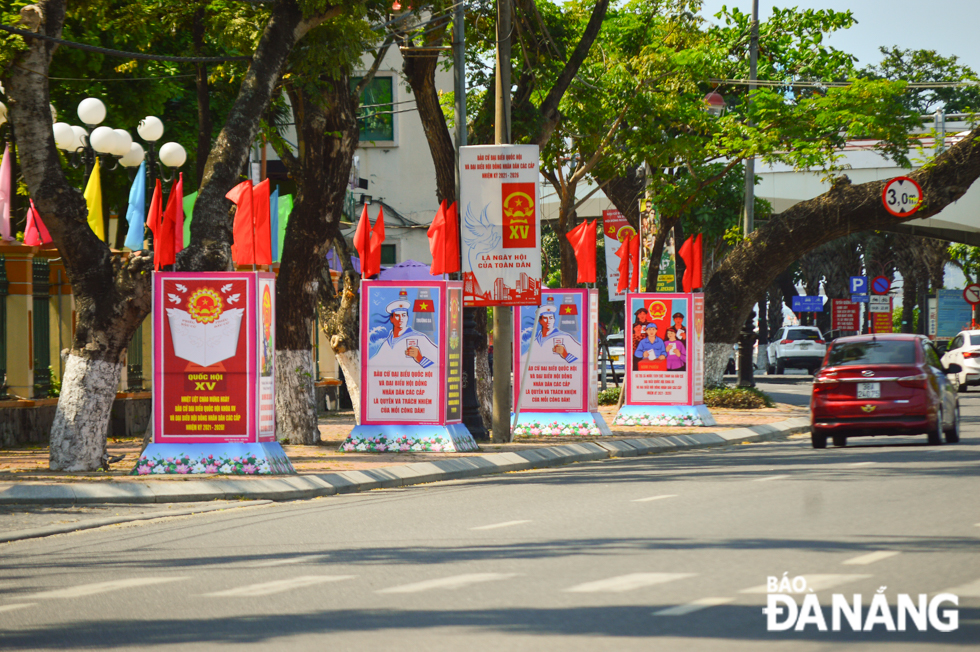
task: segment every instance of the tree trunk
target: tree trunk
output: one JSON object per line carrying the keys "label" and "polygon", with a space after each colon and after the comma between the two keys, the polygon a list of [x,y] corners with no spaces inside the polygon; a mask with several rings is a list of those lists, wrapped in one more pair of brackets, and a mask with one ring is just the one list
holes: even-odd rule
{"label": "tree trunk", "polygon": [[638,230],[639,224],[639,200],[643,197],[646,180],[642,168],[625,168],[620,175],[609,179],[597,177],[596,182],[603,185],[603,191],[605,195],[633,228]]}
{"label": "tree trunk", "polygon": [[903,218],[894,216],[885,210],[881,197],[885,181],[854,185],[845,177],[839,178],[830,190],[819,197],[799,203],[770,220],[754,232],[731,252],[711,279],[706,289],[706,343],[731,343],[736,340],[740,326],[748,315],[756,299],[778,274],[808,251],[843,235],[890,225],[913,219],[931,217],[962,196],[980,174],[980,145],[975,141],[980,129],[976,129],[936,159],[930,166],[916,170],[909,175],[921,186],[924,194],[921,211]]}
{"label": "tree trunk", "polygon": [[288,57],[294,46],[311,28],[340,13],[340,8],[329,6],[305,19],[297,0],[280,0],[273,5],[271,15],[256,49],[250,66],[242,81],[238,96],[207,159],[191,226],[192,244],[177,255],[176,270],[221,271],[231,269],[232,218],[230,214],[232,202],[224,197],[240,180],[240,173],[247,161],[249,149],[257,134],[261,118],[267,109]]}
{"label": "tree trunk", "polygon": [[[113,257],[107,245],[98,239],[87,223],[87,208],[81,193],[66,181],[53,140],[47,72],[56,46],[51,42],[28,39],[28,49],[19,54],[9,72],[8,98],[10,105],[10,118],[20,141],[21,170],[36,207],[62,256],[76,303],[76,329],[62,384],[62,394],[50,435],[50,468],[57,470],[92,471],[103,464],[109,412],[128,345],[135,331],[150,310],[152,258],[144,256]],[[64,0],[41,1],[36,4],[44,19],[38,30],[49,36],[60,37],[65,15]]]}

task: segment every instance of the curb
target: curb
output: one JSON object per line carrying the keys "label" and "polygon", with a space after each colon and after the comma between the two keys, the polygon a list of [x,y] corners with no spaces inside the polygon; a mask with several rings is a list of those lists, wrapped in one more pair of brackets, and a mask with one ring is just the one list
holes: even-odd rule
{"label": "curb", "polygon": [[[770,441],[810,430],[810,418],[802,417],[771,424],[714,432],[578,443],[463,458],[453,458],[356,471],[288,476],[246,481],[229,479],[174,482],[35,484],[10,485],[0,490],[0,505],[25,505],[201,502],[215,500],[242,500],[287,501],[450,480],[465,479],[502,473],[548,468],[574,463],[712,447],[736,443]],[[123,520],[141,520],[130,517]],[[79,529],[77,524],[70,529]]]}
{"label": "curb", "polygon": [[[813,381],[813,376],[809,375],[770,375],[760,371],[756,370],[754,377],[756,383],[800,385],[810,385]],[[724,382],[730,383],[734,384],[739,378],[735,375],[723,375]]]}

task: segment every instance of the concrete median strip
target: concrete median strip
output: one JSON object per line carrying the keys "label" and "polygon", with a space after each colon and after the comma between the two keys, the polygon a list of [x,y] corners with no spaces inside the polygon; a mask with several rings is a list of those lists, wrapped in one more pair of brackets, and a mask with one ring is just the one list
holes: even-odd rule
{"label": "concrete median strip", "polygon": [[[555,467],[566,464],[712,447],[735,443],[769,441],[808,431],[809,418],[795,418],[772,424],[719,431],[645,438],[614,439],[543,447],[521,451],[453,458],[371,469],[242,480],[231,477],[204,480],[170,481],[56,483],[0,483],[0,505],[104,504],[121,503],[166,503],[245,499],[271,501],[293,500],[450,480],[463,479],[502,473]],[[0,542],[15,540],[1,533]],[[80,528],[66,526],[68,531]]]}

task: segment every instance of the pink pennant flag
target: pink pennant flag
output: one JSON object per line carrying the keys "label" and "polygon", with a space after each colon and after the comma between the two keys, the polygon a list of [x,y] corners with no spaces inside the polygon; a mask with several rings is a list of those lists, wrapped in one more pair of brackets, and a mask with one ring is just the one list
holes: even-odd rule
{"label": "pink pennant flag", "polygon": [[30,206],[28,211],[24,242],[28,246],[39,246],[49,243],[53,241],[48,231],[34,205],[32,200],[30,200]]}
{"label": "pink pennant flag", "polygon": [[2,162],[0,162],[0,236],[4,240],[12,240],[10,220],[11,202],[13,190],[12,177],[12,167],[10,157],[9,143],[5,145]]}

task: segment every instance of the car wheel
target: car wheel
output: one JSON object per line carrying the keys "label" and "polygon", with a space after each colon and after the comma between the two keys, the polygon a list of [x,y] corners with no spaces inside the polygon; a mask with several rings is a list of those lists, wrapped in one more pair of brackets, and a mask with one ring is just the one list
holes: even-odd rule
{"label": "car wheel", "polygon": [[937,414],[937,424],[935,428],[928,433],[928,445],[941,445],[943,437],[943,421],[942,408],[940,407]]}
{"label": "car wheel", "polygon": [[815,449],[825,449],[827,445],[827,436],[824,434],[820,434],[811,432],[811,437],[812,447]]}
{"label": "car wheel", "polygon": [[833,442],[834,447],[845,447],[846,445],[847,439],[846,435],[836,434],[832,436]]}
{"label": "car wheel", "polygon": [[956,379],[957,392],[962,393],[966,393],[968,390],[968,386],[965,381],[960,383],[959,378],[957,374]]}
{"label": "car wheel", "polygon": [[783,375],[785,372],[785,364],[783,360],[777,358],[776,367],[776,375]]}
{"label": "car wheel", "polygon": [[949,444],[958,443],[960,439],[959,428],[960,430],[960,410],[958,401],[957,401],[954,408],[953,423],[951,427],[945,431],[945,441]]}
{"label": "car wheel", "polygon": [[767,374],[770,375],[774,375],[775,373],[775,366],[771,365],[767,365]]}

